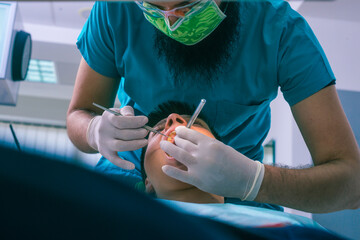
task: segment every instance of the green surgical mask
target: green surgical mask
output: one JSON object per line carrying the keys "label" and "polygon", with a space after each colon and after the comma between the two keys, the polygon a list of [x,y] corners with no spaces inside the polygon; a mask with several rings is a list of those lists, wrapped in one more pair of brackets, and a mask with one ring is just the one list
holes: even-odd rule
{"label": "green surgical mask", "polygon": [[[213,32],[226,16],[218,7],[214,0],[204,2],[202,1],[197,4],[198,5],[193,6],[191,10],[185,14],[184,18],[180,18],[171,26],[168,18],[164,16],[162,17],[154,17],[148,14],[144,13],[145,18],[152,24],[161,31],[168,36],[172,38],[177,41],[186,45],[193,45],[199,42],[208,36],[212,32]],[[143,4],[145,8],[145,6],[150,4],[144,2]]]}

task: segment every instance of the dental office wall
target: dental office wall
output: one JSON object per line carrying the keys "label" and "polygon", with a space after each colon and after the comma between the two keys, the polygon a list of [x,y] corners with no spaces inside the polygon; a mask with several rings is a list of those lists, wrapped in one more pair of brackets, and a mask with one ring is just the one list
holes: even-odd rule
{"label": "dental office wall", "polygon": [[54,84],[27,82],[21,82],[17,107],[0,106],[0,144],[16,147],[9,128],[9,122],[13,122],[13,126],[23,150],[47,155],[65,161],[93,166],[99,158],[100,154],[84,154],[75,148],[67,136],[65,119],[67,109],[72,93],[74,81],[81,57],[75,45],[76,39],[86,19],[84,14],[91,9],[93,2],[19,2],[18,6],[25,30],[32,34],[33,45],[32,58],[52,61],[54,62],[58,83]]}

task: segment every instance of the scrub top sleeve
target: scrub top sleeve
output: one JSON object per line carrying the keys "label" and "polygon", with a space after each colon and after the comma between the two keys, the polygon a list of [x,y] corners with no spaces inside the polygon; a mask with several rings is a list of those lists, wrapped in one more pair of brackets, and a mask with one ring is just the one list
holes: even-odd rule
{"label": "scrub top sleeve", "polygon": [[285,99],[289,104],[291,106],[301,101],[317,92],[335,80],[335,78],[328,61],[319,42],[308,24],[299,14],[293,11],[287,15],[288,19],[284,22],[284,26],[279,46],[278,65],[278,82]]}
{"label": "scrub top sleeve", "polygon": [[96,2],[93,7],[89,17],[82,30],[77,40],[77,46],[83,57],[87,63],[92,69],[101,74],[108,77],[118,78],[121,77],[117,69],[116,64],[114,50],[114,45],[113,34],[109,25],[107,10],[107,2]]}

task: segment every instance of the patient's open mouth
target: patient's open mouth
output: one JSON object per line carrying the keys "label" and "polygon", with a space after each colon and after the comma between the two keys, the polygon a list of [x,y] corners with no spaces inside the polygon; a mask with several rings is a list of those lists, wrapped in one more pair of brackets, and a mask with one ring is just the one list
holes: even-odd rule
{"label": "patient's open mouth", "polygon": [[176,135],[176,132],[175,131],[171,132],[168,136],[167,141],[171,142],[171,143],[175,144],[175,140],[174,139]]}
{"label": "patient's open mouth", "polygon": [[[178,161],[173,157],[165,152],[168,162],[171,166],[172,165],[184,170],[187,170],[186,166],[181,163]],[[174,139],[176,135],[176,132],[173,128],[171,132],[171,130],[166,133],[167,137],[168,136],[166,140],[174,144],[175,144],[175,139]]]}
{"label": "patient's open mouth", "polygon": [[[175,144],[174,136],[175,137],[176,136],[176,132],[174,131],[172,131],[168,136],[166,140],[173,144]],[[168,154],[166,152],[166,154],[168,158],[173,158]]]}

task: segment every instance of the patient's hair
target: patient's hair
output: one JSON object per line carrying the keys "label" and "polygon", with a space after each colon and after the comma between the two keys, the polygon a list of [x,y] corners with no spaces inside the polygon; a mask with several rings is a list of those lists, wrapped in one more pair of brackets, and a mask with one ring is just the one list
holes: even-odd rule
{"label": "patient's hair", "polygon": [[[148,124],[149,126],[154,127],[157,123],[163,119],[168,117],[171,113],[176,113],[180,115],[189,115],[191,116],[194,112],[196,108],[195,106],[191,106],[188,104],[182,102],[174,101],[169,101],[161,104],[152,111],[148,116],[149,121]],[[145,154],[147,147],[146,145],[142,150],[141,157],[140,156],[141,164],[141,170],[142,180],[145,181],[146,177],[147,177],[144,166],[144,162]],[[216,139],[220,140],[220,136],[218,134],[211,125],[204,115],[200,112],[199,116],[197,117],[205,121],[208,125],[210,129],[210,130]]]}

